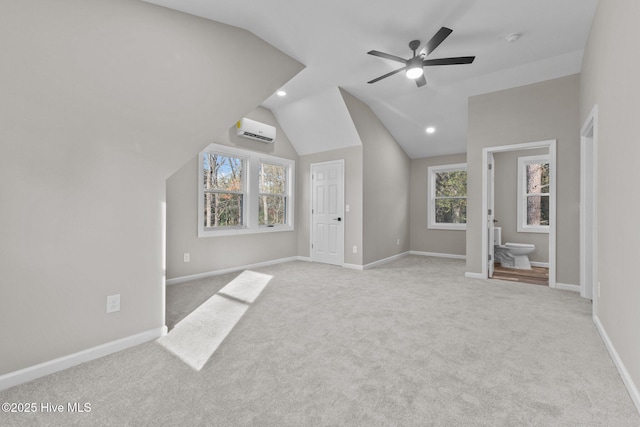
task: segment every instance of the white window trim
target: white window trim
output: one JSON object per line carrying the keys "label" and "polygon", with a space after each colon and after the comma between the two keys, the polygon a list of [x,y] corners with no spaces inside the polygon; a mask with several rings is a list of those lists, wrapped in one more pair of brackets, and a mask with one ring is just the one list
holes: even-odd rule
{"label": "white window trim", "polygon": [[460,164],[455,164],[432,166],[428,168],[428,188],[427,205],[428,229],[466,230],[466,223],[463,224],[435,223],[435,175],[440,172],[447,171],[467,171],[467,163],[458,163]]}
{"label": "white window trim", "polygon": [[[295,161],[293,160],[218,144],[211,144],[198,154],[198,237],[226,236],[287,231],[294,231],[295,181]],[[245,169],[243,178],[244,182],[243,215],[243,227],[224,227],[217,229],[209,229],[204,227],[204,182],[203,171],[204,165],[202,153],[210,152],[244,159]],[[259,225],[258,211],[259,179],[258,169],[261,162],[286,166],[287,170],[286,219],[286,224],[278,225]]]}
{"label": "white window trim", "polygon": [[[529,156],[518,157],[518,162],[517,207],[517,232],[534,233],[550,233],[550,225],[528,225],[526,219],[526,197],[525,193],[526,179],[526,165],[540,163],[550,163],[550,157],[547,153],[543,155]],[[549,195],[549,203],[551,203],[551,197],[550,193],[543,193]],[[551,191],[551,184],[549,187],[549,191]]]}
{"label": "white window trim", "polygon": [[[290,220],[290,209],[292,205],[290,200],[292,196],[292,186],[290,185],[293,176],[291,162],[285,162],[285,159],[269,156],[270,157],[260,156],[260,160],[258,164],[258,168],[256,170],[256,175],[258,180],[258,184],[256,192],[257,197],[263,195],[284,196],[286,205],[285,212],[285,217],[286,221],[285,224],[259,225],[260,227],[273,228],[277,228],[288,227]],[[281,166],[285,167],[286,190],[284,194],[270,193],[261,193],[259,186],[259,165],[262,163],[277,166]]]}

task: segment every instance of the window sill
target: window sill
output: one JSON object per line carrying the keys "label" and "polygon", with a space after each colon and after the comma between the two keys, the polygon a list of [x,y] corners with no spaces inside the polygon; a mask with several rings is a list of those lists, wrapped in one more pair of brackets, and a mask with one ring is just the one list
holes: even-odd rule
{"label": "window sill", "polygon": [[231,236],[257,234],[289,231],[294,231],[294,226],[281,225],[279,226],[262,226],[250,228],[231,228],[216,230],[198,230],[198,238],[210,237]]}
{"label": "window sill", "polygon": [[450,230],[453,230],[464,231],[467,229],[466,224],[428,224],[428,229]]}
{"label": "window sill", "polygon": [[518,226],[517,228],[517,232],[522,233],[536,233],[549,234],[550,230],[551,229],[547,226],[541,227],[532,227]]}

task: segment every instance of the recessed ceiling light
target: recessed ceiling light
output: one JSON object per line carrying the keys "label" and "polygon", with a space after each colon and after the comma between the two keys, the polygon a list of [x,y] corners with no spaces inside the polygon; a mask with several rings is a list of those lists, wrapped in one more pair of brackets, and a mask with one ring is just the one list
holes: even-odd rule
{"label": "recessed ceiling light", "polygon": [[427,126],[426,131],[429,134],[433,134],[435,132],[435,128],[433,127],[428,127]]}
{"label": "recessed ceiling light", "polygon": [[280,90],[276,92],[278,96],[282,97],[286,96],[286,92],[284,90]]}

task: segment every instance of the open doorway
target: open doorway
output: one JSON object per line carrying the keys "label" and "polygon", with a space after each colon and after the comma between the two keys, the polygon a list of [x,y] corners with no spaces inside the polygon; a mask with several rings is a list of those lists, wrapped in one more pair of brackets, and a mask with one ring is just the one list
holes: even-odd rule
{"label": "open doorway", "polygon": [[[483,151],[483,199],[482,232],[483,276],[534,284],[547,284],[553,289],[556,285],[556,140],[543,141],[486,148]],[[504,173],[508,163],[509,173]]]}

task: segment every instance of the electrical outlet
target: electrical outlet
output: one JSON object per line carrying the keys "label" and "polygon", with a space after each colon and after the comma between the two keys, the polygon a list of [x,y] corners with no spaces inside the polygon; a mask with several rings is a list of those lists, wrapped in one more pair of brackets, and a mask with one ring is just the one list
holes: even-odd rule
{"label": "electrical outlet", "polygon": [[350,206],[351,205],[347,204],[345,206],[345,212],[350,212]]}
{"label": "electrical outlet", "polygon": [[398,247],[400,244],[400,240],[398,237],[397,242]]}
{"label": "electrical outlet", "polygon": [[183,257],[183,261],[186,263],[190,262],[190,253],[184,253]]}
{"label": "electrical outlet", "polygon": [[115,294],[117,295],[113,295],[107,296],[106,314],[107,313],[111,313],[120,311],[120,294]]}
{"label": "electrical outlet", "polygon": [[353,246],[353,253],[357,253],[357,246]]}

